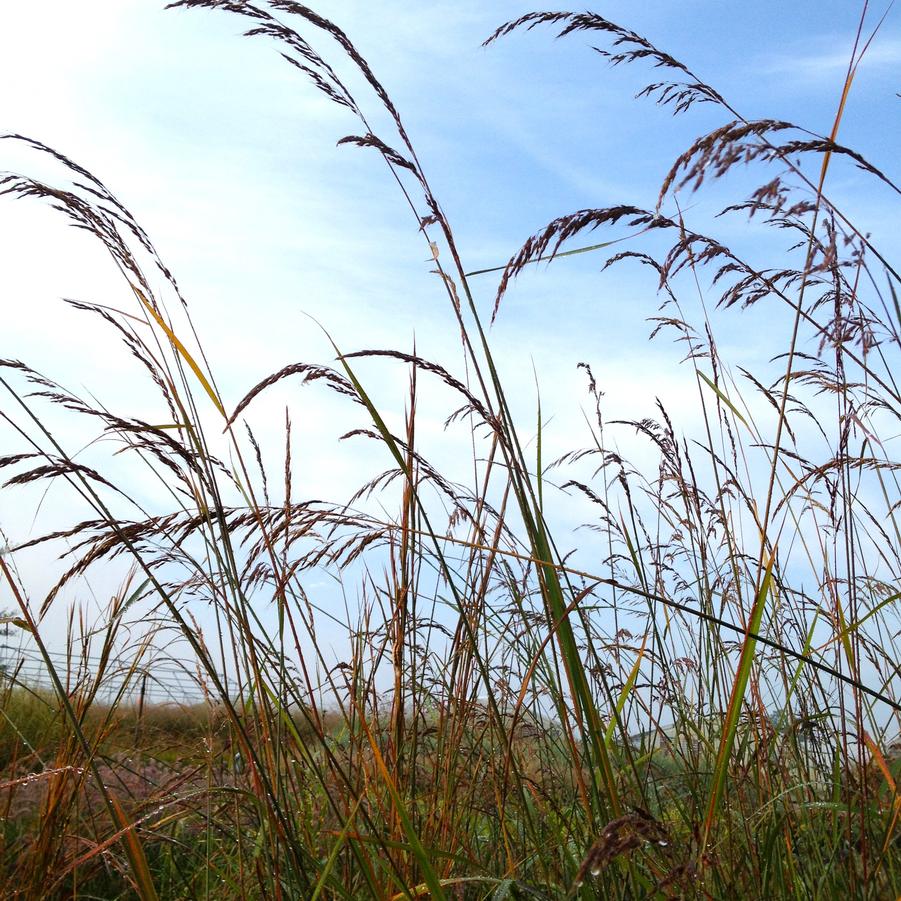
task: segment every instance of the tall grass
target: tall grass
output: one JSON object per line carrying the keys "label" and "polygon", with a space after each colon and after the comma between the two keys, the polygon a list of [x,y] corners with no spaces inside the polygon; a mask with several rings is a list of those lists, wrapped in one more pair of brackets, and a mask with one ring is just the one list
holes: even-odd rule
{"label": "tall grass", "polygon": [[[724,122],[682,153],[645,207],[628,204],[565,214],[528,239],[502,270],[491,321],[511,284],[537,260],[570,252],[585,231],[631,236],[605,265],[644,264],[665,301],[656,328],[676,333],[696,381],[701,432],[688,441],[664,408],[628,423],[607,422],[602,390],[584,366],[594,416],[581,445],[555,461],[542,456],[543,421],[517,423],[492,351],[489,322],[474,300],[470,273],[390,94],[339,26],[292,0],[182,0],[170,6],[236,14],[358,124],[344,141],[381,155],[424,242],[462,345],[461,375],[403,349],[336,349],[333,364],[294,362],[233,399],[221,394],[174,278],[129,210],[90,172],[37,140],[7,135],[68,170],[61,188],[16,172],[0,180],[9,197],[48,202],[103,243],[126,288],[122,309],[76,303],[123,343],[158,390],[160,411],[153,424],[84,399],[17,360],[2,360],[3,418],[29,450],[0,458],[7,486],[62,479],[80,495],[85,517],[0,556],[1,579],[16,608],[7,620],[43,653],[55,689],[49,696],[7,679],[3,705],[4,897],[279,898],[894,898],[901,892],[898,767],[890,746],[898,731],[899,465],[894,448],[899,414],[899,274],[861,225],[850,222],[825,191],[831,167],[850,160],[872,178],[892,204],[899,190],[888,176],[837,140],[845,103],[869,36],[862,29],[829,138],[774,120],[747,120],[725,97],[644,38],[594,14],[533,13],[501,26],[486,43],[539,27],[592,42],[614,64],[654,67],[657,80],[640,93],[683,114],[700,102],[716,107]],[[378,442],[388,469],[365,480],[354,497],[323,503],[294,496],[290,420],[285,421],[284,470],[271,473],[245,416],[260,395],[287,378],[332,391],[334,404],[355,405],[360,425],[346,438]],[[738,222],[750,217],[791,237],[792,249],[765,264],[745,260],[684,215],[678,198],[747,165],[762,172],[762,186],[723,211]],[[41,631],[65,587],[121,556],[133,562],[133,575],[93,631],[71,619],[69,671],[56,665]],[[739,370],[720,355],[709,307],[767,306],[787,331],[769,335],[779,378]],[[58,412],[87,419],[158,480],[162,508],[142,510],[108,471],[75,459]],[[209,702],[179,718],[130,695],[175,638],[189,653]],[[474,454],[463,479],[437,471],[418,425],[425,415],[469,436]],[[564,554],[549,509],[558,491],[591,501],[590,556]],[[375,359],[409,372],[404,422],[392,424],[368,391],[361,363]],[[61,546],[69,567],[46,597],[35,599],[17,576],[16,559],[41,543]],[[617,452],[616,430],[633,432],[651,445],[657,465],[641,472]],[[306,38],[326,38],[366,85],[356,95]],[[111,702],[98,696],[112,659],[130,641],[133,662]],[[346,636],[347,658],[334,665],[316,629],[337,622]],[[443,384],[448,410],[422,409],[423,381]],[[191,612],[200,600],[216,628],[201,629]],[[392,133],[376,135],[369,123],[387,114]],[[148,631],[134,644],[137,612]]]}

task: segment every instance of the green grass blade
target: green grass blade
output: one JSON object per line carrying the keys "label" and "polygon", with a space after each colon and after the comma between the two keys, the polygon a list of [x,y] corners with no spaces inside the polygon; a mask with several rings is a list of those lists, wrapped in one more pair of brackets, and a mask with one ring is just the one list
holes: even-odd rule
{"label": "green grass blade", "polygon": [[[747,634],[743,644],[726,714],[721,740],[713,774],[707,813],[705,819],[701,854],[706,847],[721,800],[736,734],[741,709],[751,672],[756,644],[756,640]],[[763,578],[751,611],[747,627],[748,632],[755,633],[759,631],[767,598],[770,592],[773,566],[776,552],[774,548],[768,560]]]}

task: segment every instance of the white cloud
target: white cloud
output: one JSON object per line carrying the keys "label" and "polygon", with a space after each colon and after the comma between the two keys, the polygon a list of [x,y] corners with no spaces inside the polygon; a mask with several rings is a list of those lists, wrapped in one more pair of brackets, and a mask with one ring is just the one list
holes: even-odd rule
{"label": "white cloud", "polygon": [[[846,72],[851,61],[851,45],[846,38],[828,41],[820,38],[819,44],[826,45],[820,51],[785,54],[764,63],[764,70],[768,75],[791,76],[808,83],[827,81],[832,83]],[[864,73],[895,71],[901,60],[901,38],[877,36],[861,60],[858,71]]]}

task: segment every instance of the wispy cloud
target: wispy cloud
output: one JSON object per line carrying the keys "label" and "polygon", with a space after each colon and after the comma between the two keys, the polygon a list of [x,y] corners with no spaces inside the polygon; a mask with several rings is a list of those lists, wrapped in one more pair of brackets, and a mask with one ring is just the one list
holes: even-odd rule
{"label": "wispy cloud", "polygon": [[[837,75],[847,70],[850,60],[851,49],[846,39],[828,41],[822,38],[818,43],[829,46],[812,52],[784,53],[763,62],[763,72],[773,76],[790,76],[806,83],[833,82]],[[867,72],[894,70],[901,62],[901,37],[876,38],[864,55],[860,63],[859,72]]]}

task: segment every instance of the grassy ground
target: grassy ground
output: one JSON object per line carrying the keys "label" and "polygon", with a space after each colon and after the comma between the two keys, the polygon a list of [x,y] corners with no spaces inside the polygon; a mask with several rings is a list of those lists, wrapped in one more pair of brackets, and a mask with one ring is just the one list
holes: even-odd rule
{"label": "grassy ground", "polygon": [[[359,126],[347,141],[382,155],[429,250],[465,364],[459,375],[401,349],[337,353],[333,366],[299,362],[271,375],[239,399],[221,397],[174,280],[127,209],[98,180],[63,157],[72,182],[64,191],[18,173],[5,178],[4,192],[22,200],[47,200],[105,244],[124,279],[130,313],[80,304],[127,347],[160,391],[157,425],[85,400],[19,361],[0,361],[7,415],[31,450],[0,459],[10,491],[17,485],[64,478],[78,489],[90,514],[31,544],[68,542],[70,568],[47,597],[33,598],[14,567],[19,548],[0,557],[0,578],[14,608],[7,621],[53,663],[41,636],[45,616],[59,607],[58,591],[115,556],[133,560],[134,572],[87,643],[72,619],[70,651],[100,660],[77,685],[52,664],[53,691],[3,690],[0,741],[3,896],[19,898],[411,899],[896,898],[901,891],[897,640],[901,541],[897,447],[900,275],[860,225],[848,221],[823,190],[833,161],[850,158],[897,200],[890,178],[836,143],[844,102],[828,139],[773,120],[748,121],[710,86],[644,39],[595,15],[535,14],[501,28],[492,40],[528,26],[589,39],[622,64],[657,67],[648,97],[686,109],[701,100],[718,108],[724,123],[689,147],[647,205],[586,210],[559,218],[528,240],[501,273],[494,311],[521,271],[587,231],[638,232],[609,265],[647,264],[666,304],[659,325],[680,335],[696,380],[702,434],[688,442],[665,410],[625,425],[652,447],[656,465],[642,472],[619,455],[591,369],[584,369],[592,408],[585,444],[558,460],[543,459],[541,413],[528,425],[515,422],[453,233],[389,95],[343,31],[298,3],[184,0],[172,6],[222,9],[271,39]],[[350,502],[305,501],[292,496],[290,421],[283,472],[271,473],[244,416],[259,395],[287,378],[315,384],[360,413],[356,438],[379,442],[390,469],[361,475],[362,489]],[[729,211],[793,236],[784,256],[755,266],[687,222],[673,194],[716,180],[739,162],[759,168],[762,185]],[[108,662],[127,638],[135,654],[125,685],[152,673],[155,648],[174,635],[197,661],[209,702],[185,709],[107,700]],[[161,480],[168,506],[153,511],[126,509],[107,473],[72,459],[58,413],[88,420]],[[717,344],[707,306],[772,304],[786,333],[771,336],[780,374],[775,381],[735,374]],[[472,439],[471,475],[464,483],[436,470],[419,430],[424,382],[449,391],[448,411],[427,410]],[[560,490],[589,499],[596,514],[587,532],[598,564],[586,572],[558,547],[547,496]],[[375,358],[409,372],[405,421],[392,428],[359,375],[362,360]],[[358,98],[302,35],[327,35],[367,86]],[[315,638],[325,615],[347,635],[348,657],[335,666]],[[314,588],[325,572],[348,600],[344,611],[324,610]],[[198,598],[213,612],[217,629],[201,631],[190,612]],[[157,636],[135,644],[135,609]],[[368,122],[386,113],[393,134],[375,137]]]}

